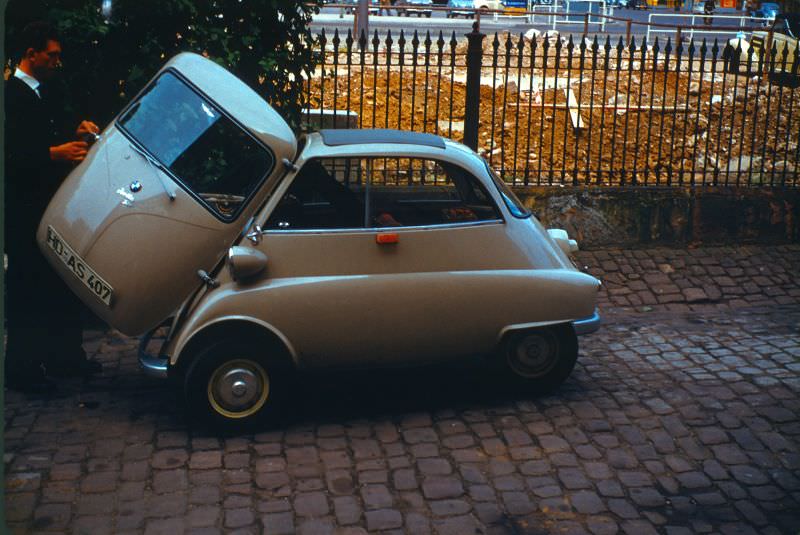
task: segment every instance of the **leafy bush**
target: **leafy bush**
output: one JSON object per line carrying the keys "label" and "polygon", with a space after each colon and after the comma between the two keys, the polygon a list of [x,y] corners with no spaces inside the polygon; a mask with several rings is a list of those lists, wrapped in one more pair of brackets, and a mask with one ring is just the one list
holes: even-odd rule
{"label": "leafy bush", "polygon": [[6,13],[6,51],[14,50],[14,38],[26,23],[38,19],[48,20],[60,31],[62,41],[64,70],[61,83],[72,112],[105,124],[129,101],[170,57],[182,51],[202,53],[232,71],[275,107],[294,128],[298,126],[305,95],[302,78],[312,71],[318,60],[309,26],[312,14],[318,12],[318,4],[278,0],[107,0],[103,4],[110,7],[110,16],[107,20],[101,10],[101,0],[10,0]]}

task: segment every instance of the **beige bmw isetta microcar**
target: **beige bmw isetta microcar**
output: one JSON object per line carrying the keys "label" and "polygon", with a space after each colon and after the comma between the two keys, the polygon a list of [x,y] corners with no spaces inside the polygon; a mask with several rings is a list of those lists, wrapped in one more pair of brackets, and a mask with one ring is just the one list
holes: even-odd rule
{"label": "beige bmw isetta microcar", "polygon": [[152,347],[151,334],[156,329],[167,333],[157,350],[141,350],[139,360],[147,373],[182,380],[189,407],[211,425],[236,426],[269,414],[286,372],[293,370],[407,366],[488,354],[514,380],[524,380],[534,388],[556,387],[568,377],[577,359],[576,334],[593,331],[600,324],[595,305],[599,281],[577,270],[567,254],[577,246],[562,230],[546,231],[475,151],[436,135],[388,130],[325,130],[297,139],[283,119],[245,84],[212,61],[188,52],[174,57],[102,133],[85,160],[68,177],[48,207],[38,230],[39,246],[66,283],[100,317],[126,335],[143,335],[142,348]]}

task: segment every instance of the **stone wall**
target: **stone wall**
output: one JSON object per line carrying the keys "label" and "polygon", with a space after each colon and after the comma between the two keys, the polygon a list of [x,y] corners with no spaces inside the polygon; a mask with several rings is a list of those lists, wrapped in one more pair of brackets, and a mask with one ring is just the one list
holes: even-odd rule
{"label": "stone wall", "polygon": [[791,243],[800,240],[800,189],[762,189],[709,187],[693,190],[689,188],[593,188],[530,187],[514,189],[518,195],[547,227],[563,228],[586,249],[611,246],[631,246],[655,244],[683,244],[706,243],[719,244],[742,243]]}

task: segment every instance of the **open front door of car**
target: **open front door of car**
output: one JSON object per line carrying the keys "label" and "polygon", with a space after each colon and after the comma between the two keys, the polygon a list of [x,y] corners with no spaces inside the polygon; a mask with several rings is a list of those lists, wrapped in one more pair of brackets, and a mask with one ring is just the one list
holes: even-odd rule
{"label": "open front door of car", "polygon": [[293,160],[297,147],[294,135],[282,118],[241,81],[211,61],[193,54],[182,54],[171,60],[104,132],[85,161],[71,173],[52,200],[42,220],[37,237],[44,254],[73,291],[100,317],[127,335],[139,335],[169,317],[199,284],[208,283],[216,266],[285,170],[284,160]]}

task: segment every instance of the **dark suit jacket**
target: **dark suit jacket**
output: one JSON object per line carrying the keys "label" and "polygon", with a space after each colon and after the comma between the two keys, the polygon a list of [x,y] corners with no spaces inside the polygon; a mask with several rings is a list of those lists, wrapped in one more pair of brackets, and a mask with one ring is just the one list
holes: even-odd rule
{"label": "dark suit jacket", "polygon": [[48,94],[46,87],[40,85],[41,98],[22,81],[12,76],[5,84],[5,166],[6,188],[5,224],[7,250],[11,253],[19,247],[30,246],[35,237],[35,232],[44,210],[60,184],[71,168],[69,164],[51,161],[48,148],[71,140],[74,136],[65,131],[63,121],[64,113],[57,99]]}
{"label": "dark suit jacket", "polygon": [[[42,94],[41,100],[32,89],[19,79],[12,77],[6,82],[5,91],[6,192],[5,203],[5,248],[9,258],[9,266],[6,281],[9,345],[14,338],[15,358],[28,358],[35,347],[40,359],[49,354],[45,344],[58,342],[60,335],[73,335],[71,346],[80,346],[81,317],[80,304],[51,268],[39,250],[35,237],[40,220],[50,200],[72,167],[68,162],[53,162],[49,155],[49,148],[74,139],[74,133],[65,128],[65,114],[60,100],[47,93],[47,87],[39,87]],[[26,335],[16,328],[43,328],[49,329],[46,340],[35,340],[39,335]]]}

